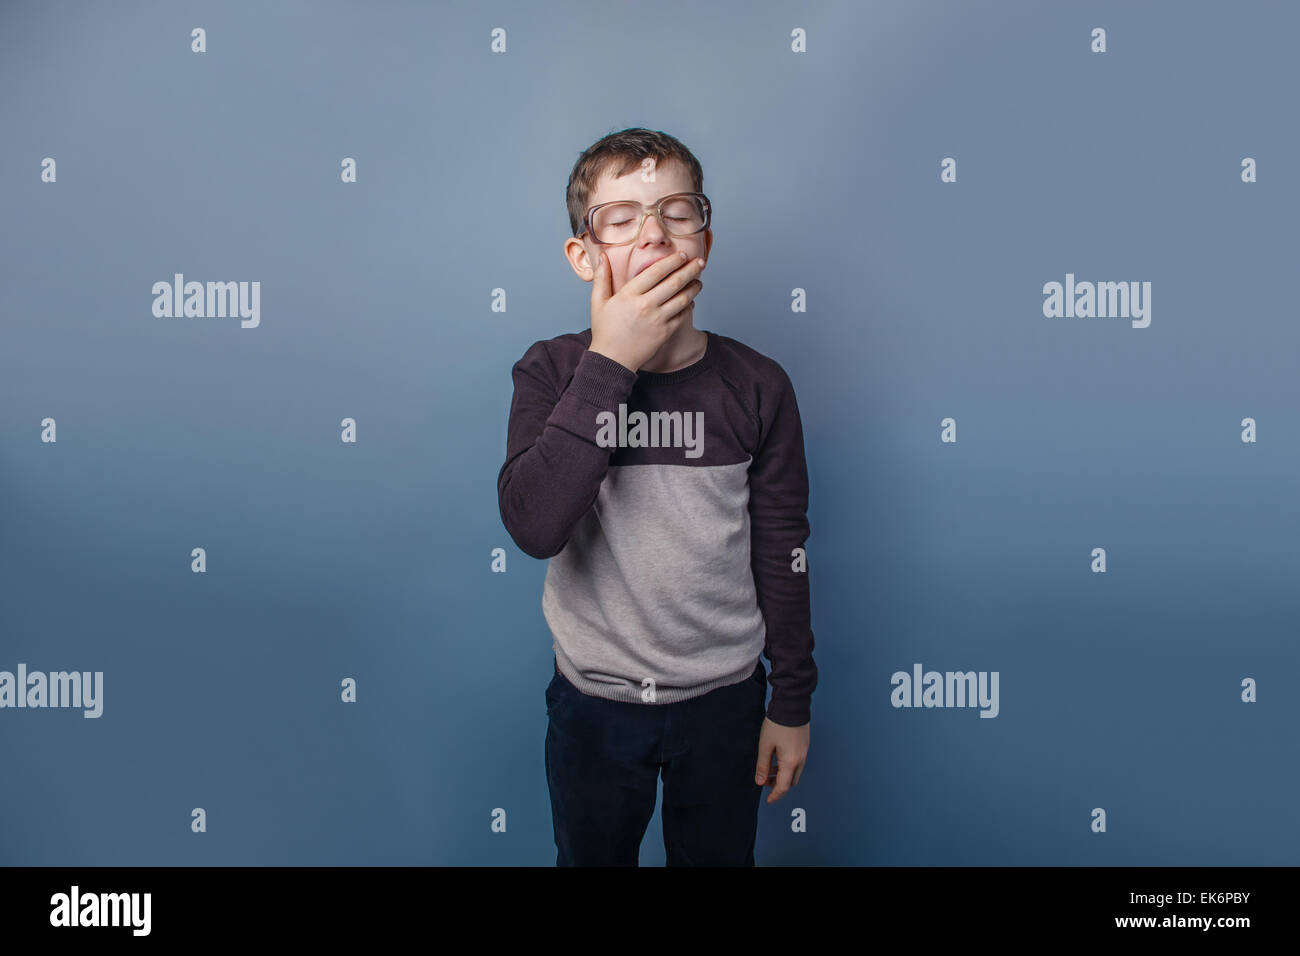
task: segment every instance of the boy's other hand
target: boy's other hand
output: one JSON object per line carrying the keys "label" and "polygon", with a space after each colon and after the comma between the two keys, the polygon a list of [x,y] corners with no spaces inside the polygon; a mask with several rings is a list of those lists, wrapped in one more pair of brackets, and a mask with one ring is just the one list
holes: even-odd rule
{"label": "boy's other hand", "polygon": [[697,277],[704,267],[700,259],[686,259],[684,253],[674,252],[657,261],[613,292],[611,266],[602,250],[592,284],[591,313],[592,342],[589,348],[636,372],[650,359],[677,329],[693,307],[693,300],[703,287]]}
{"label": "boy's other hand", "polygon": [[[797,784],[805,763],[810,744],[810,723],[797,727],[788,727],[777,724],[765,717],[760,732],[758,757],[755,780],[760,786],[769,785],[774,788],[765,801],[769,804],[776,802],[792,787]],[[771,765],[774,755],[778,766],[774,771]]]}

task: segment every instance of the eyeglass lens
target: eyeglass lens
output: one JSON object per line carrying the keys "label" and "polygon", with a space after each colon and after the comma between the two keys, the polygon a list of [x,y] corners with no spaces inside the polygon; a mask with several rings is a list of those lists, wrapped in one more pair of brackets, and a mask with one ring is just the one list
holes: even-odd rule
{"label": "eyeglass lens", "polygon": [[[633,202],[608,204],[597,209],[592,219],[592,230],[596,240],[605,243],[616,243],[630,241],[636,236],[643,209],[640,204]],[[701,198],[693,196],[667,198],[660,206],[663,225],[669,234],[680,237],[695,234],[704,228],[705,208]]]}

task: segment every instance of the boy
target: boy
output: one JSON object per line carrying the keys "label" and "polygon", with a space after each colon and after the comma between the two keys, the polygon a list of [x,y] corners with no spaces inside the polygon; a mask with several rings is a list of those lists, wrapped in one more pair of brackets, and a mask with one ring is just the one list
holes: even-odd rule
{"label": "boy", "polygon": [[[681,142],[661,132],[631,128],[605,137],[581,154],[566,189],[571,229],[564,252],[575,273],[592,284],[590,329],[534,343],[514,366],[506,459],[498,478],[503,524],[525,554],[550,559],[541,603],[554,640],[555,673],[546,692],[548,722],[545,755],[559,865],[637,865],[639,846],[653,812],[660,771],[664,780],[663,829],[668,865],[752,865],[762,785],[774,783],[770,804],[798,782],[810,742],[810,699],[817,682],[804,547],[808,485],[800,419],[791,382],[779,364],[733,339],[693,327],[693,305],[713,237],[699,162]],[[771,660],[772,702],[764,714],[767,679],[759,653]]]}

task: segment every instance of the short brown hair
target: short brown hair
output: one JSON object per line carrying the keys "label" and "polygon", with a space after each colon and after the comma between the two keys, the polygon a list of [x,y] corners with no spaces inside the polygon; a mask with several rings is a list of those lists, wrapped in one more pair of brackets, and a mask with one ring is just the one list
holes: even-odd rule
{"label": "short brown hair", "polygon": [[580,233],[590,197],[604,171],[612,169],[616,178],[634,171],[645,158],[652,158],[657,162],[675,160],[682,163],[692,180],[694,191],[703,192],[703,176],[701,164],[686,146],[669,134],[642,128],[629,128],[605,136],[583,152],[572,169],[566,192],[566,198],[572,233],[575,237]]}

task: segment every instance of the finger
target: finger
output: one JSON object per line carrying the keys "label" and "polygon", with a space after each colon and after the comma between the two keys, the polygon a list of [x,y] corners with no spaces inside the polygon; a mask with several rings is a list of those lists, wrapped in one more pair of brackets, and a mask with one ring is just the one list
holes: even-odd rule
{"label": "finger", "polygon": [[649,301],[665,304],[674,297],[686,293],[691,296],[696,295],[703,287],[702,281],[698,278],[703,267],[698,265],[696,260],[692,260],[683,267],[673,272],[644,294]]}
{"label": "finger", "polygon": [[[698,279],[693,281],[673,297],[662,303],[659,310],[661,314],[674,314],[684,311],[693,305],[695,296],[702,290],[702,282]],[[648,295],[654,296],[653,292]]]}
{"label": "finger", "polygon": [[761,747],[758,756],[755,774],[755,781],[759,786],[767,785],[772,774],[771,762],[775,745],[769,742],[765,747]]}
{"label": "finger", "polygon": [[804,764],[800,764],[795,770],[792,782],[792,788],[798,785],[800,777],[804,768]]}
{"label": "finger", "polygon": [[611,272],[606,255],[602,249],[599,254],[599,258],[593,278],[592,302],[598,305],[602,304],[613,296]]}
{"label": "finger", "polygon": [[775,783],[772,790],[767,799],[767,803],[772,803],[780,799],[790,788],[793,772],[788,764],[779,766]]}
{"label": "finger", "polygon": [[684,323],[693,310],[693,303],[690,303],[682,310],[662,321],[668,335],[673,334],[680,325]]}
{"label": "finger", "polygon": [[662,257],[626,284],[632,288],[632,295],[651,294],[651,300],[661,302],[675,291],[680,289],[694,278],[699,275],[703,268],[695,258],[682,259],[683,252]]}

